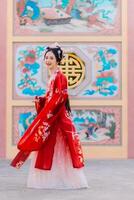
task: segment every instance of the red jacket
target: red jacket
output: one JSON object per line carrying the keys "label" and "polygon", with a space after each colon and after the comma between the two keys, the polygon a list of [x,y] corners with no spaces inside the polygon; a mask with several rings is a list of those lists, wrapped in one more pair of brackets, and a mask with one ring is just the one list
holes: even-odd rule
{"label": "red jacket", "polygon": [[72,162],[74,168],[80,168],[84,166],[84,160],[81,146],[78,134],[76,130],[69,114],[65,107],[65,103],[68,97],[67,88],[67,80],[64,74],[58,69],[53,75],[53,77],[51,80],[45,97],[41,97],[39,103],[35,104],[38,115],[37,116],[28,128],[18,143],[17,146],[20,151],[18,153],[11,163],[11,166],[18,168],[22,165],[32,151],[38,151],[37,159],[36,160],[35,167],[40,169],[49,170],[51,169],[54,151],[54,147],[56,142],[56,137],[57,131],[61,131],[68,146],[71,154]]}

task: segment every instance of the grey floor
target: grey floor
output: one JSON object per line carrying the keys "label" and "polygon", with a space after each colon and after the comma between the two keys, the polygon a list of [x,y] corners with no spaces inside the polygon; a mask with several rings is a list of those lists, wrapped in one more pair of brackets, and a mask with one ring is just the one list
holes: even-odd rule
{"label": "grey floor", "polygon": [[134,160],[90,160],[86,161],[86,165],[85,170],[90,188],[86,189],[68,190],[50,190],[28,189],[26,186],[26,182],[28,170],[30,162],[28,160],[22,168],[18,170],[13,168],[9,166],[10,160],[0,160],[0,200],[134,200]]}

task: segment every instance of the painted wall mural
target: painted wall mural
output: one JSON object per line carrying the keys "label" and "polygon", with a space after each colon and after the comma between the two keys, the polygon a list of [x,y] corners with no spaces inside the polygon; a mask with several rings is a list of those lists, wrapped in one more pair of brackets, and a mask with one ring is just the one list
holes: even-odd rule
{"label": "painted wall mural", "polygon": [[41,34],[46,35],[60,34],[65,35],[71,34],[80,35],[86,34],[87,35],[95,35],[93,34],[102,35],[116,35],[120,34],[121,29],[120,27],[121,21],[120,4],[120,0],[44,0],[14,0],[14,17],[15,21],[14,26],[14,35],[37,35]]}
{"label": "painted wall mural", "polygon": [[25,131],[29,126],[32,122],[36,116],[37,115],[34,107],[27,106],[25,107],[13,107],[12,111],[13,113],[13,122],[12,131],[13,129],[12,134],[12,145],[16,145],[19,139],[23,135]]}
{"label": "painted wall mural", "polygon": [[[120,43],[86,43],[88,44],[80,43],[70,43],[68,44],[63,44],[61,45],[65,53],[65,57],[60,65],[61,69],[66,76],[68,80],[68,90],[71,98],[76,99],[82,98],[80,99],[106,99],[113,98],[120,99],[121,95],[121,90],[120,86],[121,80],[120,81],[121,73],[121,47]],[[48,80],[49,78],[49,74],[44,64],[43,63],[43,59],[46,46],[51,44],[35,44],[37,45],[29,44],[15,44],[14,47],[14,95],[13,95],[15,99],[27,98],[32,98],[36,95],[41,96],[45,94]]]}
{"label": "painted wall mural", "polygon": [[78,108],[73,110],[72,114],[72,118],[79,134],[80,139],[83,144],[108,144],[106,145],[114,144],[118,145],[121,144],[121,118],[121,107],[107,106],[104,107],[98,106],[95,107],[83,108],[84,109]]}
{"label": "painted wall mural", "polygon": [[29,97],[31,96],[32,97],[37,95],[40,96],[44,94],[45,94],[45,89],[44,85],[42,81],[41,67],[42,63],[42,55],[45,49],[45,47],[44,46],[34,45],[24,45],[26,46],[21,46],[16,49],[15,56],[14,55],[15,60],[14,64],[15,68],[14,70],[15,82],[15,89],[18,96],[23,97],[27,96]]}
{"label": "painted wall mural", "polygon": [[[128,132],[126,122],[122,121],[127,116],[127,109],[124,103],[126,92],[123,84],[126,80],[124,74],[126,70],[124,72],[125,56],[121,54],[125,51],[126,42],[124,35],[126,31],[124,26],[126,17],[125,8],[126,1],[118,0],[13,0],[8,2],[8,18],[12,18],[7,23],[10,47],[8,53],[9,57],[7,67],[9,80],[7,82],[12,91],[11,99],[7,96],[8,103],[7,105],[12,114],[7,119],[7,132],[9,139],[7,142],[7,155],[10,157],[15,153],[17,144],[19,140],[35,118],[37,114],[34,105],[33,100],[35,96],[43,96],[45,95],[49,78],[49,73],[43,61],[46,47],[51,45],[54,40],[61,41],[60,45],[64,51],[65,56],[60,65],[62,71],[68,79],[68,90],[69,96],[73,103],[72,110],[72,120],[77,130],[82,144],[87,146],[86,151],[88,151],[88,146],[93,147],[91,151],[97,148],[101,148],[101,155],[98,155],[97,151],[93,152],[95,157],[107,157],[107,152],[102,147],[106,146],[112,150],[109,155],[109,158],[118,157],[126,157],[127,149],[126,141],[123,140],[124,136],[126,139]],[[80,39],[85,37],[84,41]],[[122,61],[123,63],[123,71],[122,68]]]}
{"label": "painted wall mural", "polygon": [[[75,126],[79,135],[80,139],[83,144],[98,145],[121,145],[121,107],[115,106],[105,106],[103,107],[97,106],[93,107],[74,108],[72,110],[72,119]],[[13,145],[17,144],[17,142],[31,123],[36,116],[36,113],[34,107],[30,107],[26,106],[27,107],[13,107],[13,132],[12,137]]]}

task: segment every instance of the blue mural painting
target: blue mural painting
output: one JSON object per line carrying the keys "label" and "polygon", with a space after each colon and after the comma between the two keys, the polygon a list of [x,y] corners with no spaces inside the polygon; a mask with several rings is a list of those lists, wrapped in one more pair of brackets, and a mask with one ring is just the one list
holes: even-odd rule
{"label": "blue mural painting", "polygon": [[100,142],[101,140],[105,140],[114,139],[115,135],[116,124],[115,117],[114,113],[109,113],[103,112],[98,109],[99,110],[96,109],[92,110],[81,110],[73,111],[73,117],[72,117],[78,132],[81,138],[81,141],[89,141],[94,142],[96,141]]}
{"label": "blue mural painting", "polygon": [[[57,32],[65,32],[63,33],[69,32],[94,33],[108,30],[112,34],[116,28],[117,20],[119,25],[119,0],[44,0],[16,0],[16,10],[17,18],[19,21],[20,28],[25,29],[29,29],[40,32],[50,32],[48,33]],[[59,30],[59,24],[61,28]]]}
{"label": "blue mural painting", "polygon": [[[45,47],[41,46],[33,46],[32,48],[28,46],[26,46],[25,50],[24,48],[18,49],[17,56],[16,56],[17,58],[16,63],[17,61],[16,74],[16,89],[19,96],[36,96],[36,95],[40,96],[46,93],[43,85],[39,79],[39,77],[41,80],[41,68],[42,60],[40,62],[40,59],[42,59],[42,55],[43,51],[44,53]],[[40,75],[40,77],[38,76]]]}
{"label": "blue mural painting", "polygon": [[[116,44],[94,44],[90,43],[86,44],[80,43],[76,44],[71,43],[67,44],[62,44],[62,47],[65,53],[65,57],[60,67],[63,72],[67,76],[68,82],[68,91],[72,98],[106,98],[112,97],[113,98],[120,98],[120,90],[121,92],[120,83],[120,74],[121,70],[120,59],[120,45]],[[16,95],[20,97],[27,97],[42,96],[46,93],[48,77],[48,73],[46,68],[43,64],[43,57],[46,46],[44,45],[34,45],[31,44],[27,45],[21,45],[16,48],[16,55],[15,76],[16,80],[15,81]]]}
{"label": "blue mural painting", "polygon": [[[88,89],[84,91],[84,95],[91,96],[98,93],[99,94],[102,96],[114,96],[117,92],[119,88],[118,83],[117,83],[119,80],[119,74],[117,78],[117,76],[116,72],[118,71],[119,67],[119,61],[117,57],[119,57],[118,52],[119,51],[115,48],[109,47],[106,49],[102,47],[103,48],[99,47],[97,51],[95,56],[95,60],[94,60],[97,66],[99,66],[98,70],[96,72],[95,78],[93,83],[91,85],[91,89]],[[94,88],[96,89],[93,89]]]}
{"label": "blue mural painting", "polygon": [[23,112],[25,113],[21,113],[19,114],[18,127],[19,137],[23,136],[24,133],[29,126],[35,118],[36,117],[36,113],[30,112]]}
{"label": "blue mural painting", "polygon": [[[107,144],[105,143],[112,144],[119,144],[120,142],[120,112],[119,108],[113,108],[110,110],[111,109],[106,107],[101,110],[99,108],[83,109],[76,109],[72,111],[72,115],[71,117],[74,124],[79,135],[81,141],[83,142],[87,142],[91,144]],[[19,138],[23,135],[25,131],[34,119],[36,117],[36,113],[32,112],[34,111],[31,111],[27,112],[21,112],[20,111],[17,125],[18,127],[18,132]]]}

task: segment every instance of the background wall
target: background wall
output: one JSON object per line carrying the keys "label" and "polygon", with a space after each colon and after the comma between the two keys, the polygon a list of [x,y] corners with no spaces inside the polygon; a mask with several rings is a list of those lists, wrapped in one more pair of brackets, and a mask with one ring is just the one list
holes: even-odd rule
{"label": "background wall", "polygon": [[[1,62],[0,69],[0,89],[1,93],[0,104],[0,157],[5,157],[5,144],[6,136],[5,138],[6,132],[6,120],[5,122],[6,114],[6,20],[7,8],[7,4],[6,0],[2,1],[0,1],[0,28],[1,26],[0,33],[0,58]],[[128,125],[129,129],[128,152],[128,157],[130,158],[134,158],[134,149],[133,151],[134,143],[133,125],[134,113],[134,100],[133,79],[134,70],[133,63],[133,55],[134,49],[133,44],[134,40],[133,35],[134,37],[134,25],[133,27],[134,16],[133,12],[134,8],[134,1],[130,0],[128,0]]]}
{"label": "background wall", "polygon": [[128,130],[129,134],[128,143],[128,157],[130,158],[134,158],[134,87],[133,83],[134,77],[134,1],[132,0],[128,0]]}
{"label": "background wall", "polygon": [[2,0],[0,2],[0,37],[0,157],[5,157],[5,151],[6,145],[5,147],[6,141],[5,143],[6,137],[6,19],[7,9],[6,11],[7,6],[7,2],[6,0],[2,1]]}

